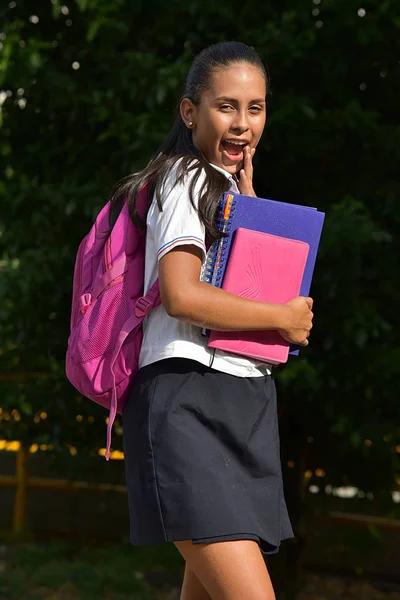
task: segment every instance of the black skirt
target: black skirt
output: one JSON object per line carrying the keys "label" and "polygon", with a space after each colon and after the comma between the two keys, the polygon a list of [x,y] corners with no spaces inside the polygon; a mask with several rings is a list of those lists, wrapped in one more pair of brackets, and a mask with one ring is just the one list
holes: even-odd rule
{"label": "black skirt", "polygon": [[252,539],[258,542],[264,554],[276,553],[282,540],[293,536],[283,493],[275,385],[272,376],[242,378],[220,372],[189,359],[171,358],[147,366],[140,370],[123,414],[123,435],[130,519],[131,543],[141,545],[190,539],[194,544],[229,540]]}

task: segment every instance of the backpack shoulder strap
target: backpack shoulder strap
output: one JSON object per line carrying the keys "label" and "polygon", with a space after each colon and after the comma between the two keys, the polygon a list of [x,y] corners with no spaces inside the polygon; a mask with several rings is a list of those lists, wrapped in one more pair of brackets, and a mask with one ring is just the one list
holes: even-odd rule
{"label": "backpack shoulder strap", "polygon": [[135,313],[136,317],[140,318],[144,318],[147,314],[151,308],[155,307],[161,304],[161,300],[159,290],[159,283],[157,279],[148,291],[146,295],[139,298],[138,299],[135,304]]}
{"label": "backpack shoulder strap", "polygon": [[150,197],[149,199],[148,188],[149,186],[147,182],[143,187],[139,189],[136,199],[136,208],[137,212],[142,219],[145,219],[145,216],[149,207]]}
{"label": "backpack shoulder strap", "polygon": [[153,302],[153,306],[158,306],[161,302],[159,288],[159,281],[157,278],[156,280],[147,292],[146,297],[147,298]]}

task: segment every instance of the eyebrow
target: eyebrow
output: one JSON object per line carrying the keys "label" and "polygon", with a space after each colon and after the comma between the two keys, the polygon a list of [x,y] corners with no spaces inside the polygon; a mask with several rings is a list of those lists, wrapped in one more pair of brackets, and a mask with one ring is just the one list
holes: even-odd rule
{"label": "eyebrow", "polygon": [[[234,98],[223,96],[216,98],[216,101],[223,101],[233,103],[238,103],[238,100]],[[259,99],[254,99],[249,102],[249,106],[251,104],[261,103],[265,103],[265,98],[257,98]]]}

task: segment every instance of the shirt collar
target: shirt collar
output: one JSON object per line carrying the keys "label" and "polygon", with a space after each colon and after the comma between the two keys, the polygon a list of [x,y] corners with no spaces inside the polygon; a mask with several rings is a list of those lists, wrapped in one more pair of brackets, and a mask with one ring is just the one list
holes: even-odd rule
{"label": "shirt collar", "polygon": [[231,191],[239,192],[236,181],[235,180],[232,175],[232,174],[220,167],[212,163],[209,163],[211,166],[221,173],[226,176],[226,178],[230,181],[231,187]]}

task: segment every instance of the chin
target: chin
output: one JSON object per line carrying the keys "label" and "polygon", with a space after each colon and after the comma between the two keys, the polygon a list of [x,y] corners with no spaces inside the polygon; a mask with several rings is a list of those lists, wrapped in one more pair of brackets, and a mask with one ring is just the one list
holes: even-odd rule
{"label": "chin", "polygon": [[213,163],[216,164],[232,175],[239,173],[242,167],[243,163],[243,161],[240,162],[235,164],[229,163],[231,164],[226,164],[223,159],[223,158],[218,160]]}
{"label": "chin", "polygon": [[223,168],[231,174],[233,175],[239,173],[241,168],[241,163],[232,165],[225,165]]}

